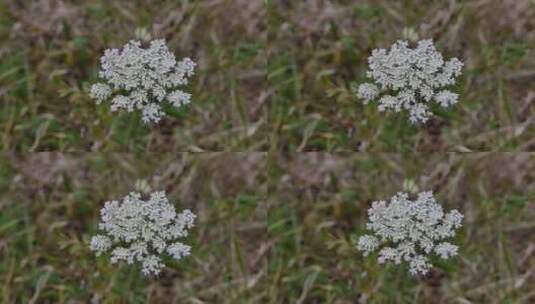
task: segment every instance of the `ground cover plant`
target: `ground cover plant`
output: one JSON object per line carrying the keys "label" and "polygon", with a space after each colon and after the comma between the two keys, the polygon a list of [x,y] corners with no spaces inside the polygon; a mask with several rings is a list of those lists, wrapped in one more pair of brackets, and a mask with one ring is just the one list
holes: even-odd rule
{"label": "ground cover plant", "polygon": [[[400,153],[310,153],[293,154],[242,153],[160,154],[146,157],[122,154],[89,153],[85,154],[39,153],[1,157],[0,170],[0,290],[3,302],[67,303],[71,302],[124,303],[140,302],[157,303],[416,303],[438,302],[530,303],[535,297],[531,287],[535,281],[535,243],[533,219],[535,215],[535,155],[531,153],[457,153],[404,155]],[[96,256],[91,249],[91,238],[99,232],[100,210],[110,198],[121,198],[133,189],[147,193],[164,189],[177,210],[190,209],[198,216],[185,242],[191,249],[190,255],[178,261],[164,256],[166,266],[157,277],[144,277],[137,265],[111,263],[109,255]],[[463,214],[462,225],[448,241],[458,247],[457,255],[444,259],[431,257],[432,267],[426,275],[412,276],[407,265],[379,264],[375,253],[365,256],[358,249],[359,237],[367,233],[368,210],[374,201],[389,199],[400,190],[414,196],[421,191],[431,191],[445,211],[457,210]]]}
{"label": "ground cover plant", "polygon": [[[0,31],[2,63],[0,67],[2,150],[38,151],[49,150],[76,151],[205,151],[222,150],[243,151],[275,149],[289,151],[334,150],[357,151],[512,151],[533,149],[535,136],[533,79],[535,39],[535,4],[530,0],[428,1],[322,0],[293,1],[277,0],[252,0],[161,1],[157,6],[148,1],[17,1],[7,0],[0,4]],[[130,40],[150,41],[164,38],[169,48],[178,58],[189,57],[198,64],[195,77],[183,89],[193,97],[186,107],[164,106],[165,118],[156,129],[139,125],[140,113],[111,113],[110,109],[90,102],[90,86],[98,81],[99,59],[106,49],[123,47]],[[359,84],[366,82],[367,59],[374,49],[391,47],[398,39],[412,43],[430,38],[445,59],[455,57],[464,63],[463,73],[449,90],[455,93],[462,102],[444,109],[436,105],[432,107],[433,118],[417,128],[403,115],[379,113],[377,108],[364,105],[355,94]],[[449,104],[453,99],[449,94],[440,99]]]}
{"label": "ground cover plant", "polygon": [[458,94],[443,89],[448,86],[454,84],[457,77],[461,75],[463,63],[458,59],[453,58],[446,61],[441,54],[435,47],[431,39],[419,40],[415,49],[409,48],[409,41],[398,40],[390,49],[375,49],[368,59],[369,69],[365,75],[374,81],[359,85],[356,94],[367,104],[378,99],[378,110],[383,111],[389,109],[399,113],[402,109],[409,111],[409,119],[413,124],[426,123],[432,114],[428,104],[434,102],[442,107],[447,108],[458,102]]}
{"label": "ground cover plant", "polygon": [[535,153],[535,109],[535,0],[137,0],[36,0],[30,1],[2,0],[0,10],[0,303],[15,303],[531,303],[535,302]]}
{"label": "ground cover plant", "polygon": [[[1,159],[0,196],[0,302],[7,303],[261,303],[268,296],[264,288],[267,277],[267,251],[270,245],[266,231],[266,194],[265,157],[263,153],[232,154],[222,153],[164,155],[143,159],[127,154],[106,154],[94,153],[78,155],[55,153],[40,153]],[[190,255],[179,260],[162,255],[165,266],[157,277],[143,275],[138,264],[111,263],[109,253],[96,257],[90,246],[92,237],[99,233],[100,209],[112,198],[121,198],[134,189],[150,192],[165,190],[167,198],[177,210],[189,209],[196,214],[195,225],[183,242],[191,247]]]}
{"label": "ground cover plant", "polygon": [[[535,233],[535,155],[531,153],[508,154],[504,153],[434,154],[407,155],[392,153],[300,153],[275,155],[271,161],[268,219],[268,238],[275,243],[268,259],[269,272],[273,274],[269,286],[271,303],[529,303],[534,301]],[[456,209],[464,215],[461,227],[450,241],[458,247],[458,255],[444,260],[438,257],[431,257],[433,266],[426,275],[415,278],[409,271],[409,264],[379,264],[377,253],[365,256],[358,250],[359,238],[370,231],[365,227],[369,219],[368,210],[376,200],[390,200],[398,191],[405,191],[415,198],[420,191],[432,191],[445,212]]]}
{"label": "ground cover plant", "polygon": [[[156,6],[153,1],[68,1],[52,0],[24,1],[9,0],[0,2],[0,122],[2,150],[33,151],[117,151],[126,152],[153,151],[258,151],[267,148],[267,114],[266,105],[269,91],[265,84],[265,63],[264,48],[266,35],[264,2],[260,0],[159,1]],[[167,104],[162,109],[166,115],[156,128],[144,125],[140,112],[112,112],[109,103],[98,105],[91,98],[91,85],[99,81],[100,59],[106,49],[120,49],[131,40],[149,41],[165,38],[168,49],[179,59],[189,56],[197,65],[188,85],[179,88],[191,95],[191,103],[177,108]]]}
{"label": "ground cover plant", "polygon": [[[535,64],[535,4],[529,0],[428,1],[424,0],[398,1],[379,0],[361,1],[339,0],[282,1],[272,0],[268,4],[269,35],[267,51],[268,57],[268,84],[276,91],[269,108],[272,139],[271,145],[285,151],[363,151],[386,152],[417,151],[448,151],[533,150],[535,134],[534,120],[535,106],[533,89]],[[450,91],[458,94],[459,103],[444,109],[439,106],[432,106],[434,117],[416,129],[405,114],[378,111],[377,106],[365,105],[355,95],[359,84],[367,82],[368,57],[378,48],[389,49],[397,40],[405,40],[415,45],[417,40],[433,39],[435,46],[445,58],[457,57],[464,64],[462,74]]]}
{"label": "ground cover plant", "polygon": [[432,267],[430,257],[433,253],[444,260],[457,255],[459,247],[450,243],[446,240],[454,237],[457,231],[462,225],[463,215],[456,209],[446,213],[431,191],[419,192],[416,199],[411,200],[409,193],[399,192],[393,196],[390,201],[381,200],[373,202],[368,212],[369,220],[365,227],[372,233],[360,236],[357,245],[358,250],[363,251],[365,256],[372,254],[378,249],[378,263],[383,264],[393,261],[397,266],[403,262],[409,263],[409,272],[413,275],[426,275]]}
{"label": "ground cover plant", "polygon": [[161,103],[166,102],[177,108],[181,108],[191,102],[191,95],[175,87],[189,84],[189,77],[193,77],[196,64],[188,56],[178,61],[172,51],[169,50],[164,39],[150,41],[150,47],[144,48],[141,41],[130,41],[121,49],[110,49],[106,50],[100,60],[102,68],[98,75],[106,81],[91,85],[90,96],[99,104],[111,98],[111,110],[116,111],[120,109],[126,109],[129,113],[136,109],[141,109],[143,123],[158,123],[163,115]]}
{"label": "ground cover plant", "polygon": [[[114,200],[106,202],[104,206],[100,211],[101,221],[98,228],[103,231],[91,238],[90,248],[98,256],[111,252],[110,260],[114,264],[122,261],[130,265],[136,262],[141,263],[142,273],[147,276],[160,274],[165,265],[161,256],[168,255],[174,259],[179,260],[191,254],[191,246],[184,244],[180,239],[187,237],[190,229],[194,227],[196,216],[191,210],[186,209],[178,213],[173,203],[169,202],[164,190],[150,193],[131,192],[120,201]],[[145,200],[143,196],[149,196]]]}

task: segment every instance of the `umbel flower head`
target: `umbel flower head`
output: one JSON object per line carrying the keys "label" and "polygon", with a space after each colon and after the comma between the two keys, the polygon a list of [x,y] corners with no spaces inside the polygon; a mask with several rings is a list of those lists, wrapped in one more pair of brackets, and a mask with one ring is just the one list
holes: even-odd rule
{"label": "umbel flower head", "polygon": [[444,88],[455,83],[456,77],[460,76],[463,63],[455,57],[446,62],[436,49],[432,40],[420,40],[414,49],[409,48],[407,41],[397,41],[389,50],[383,49],[376,49],[372,51],[372,55],[368,58],[369,68],[366,75],[374,82],[361,84],[358,88],[356,93],[358,98],[363,99],[365,104],[371,101],[377,100],[379,112],[389,109],[399,112],[403,109],[409,111],[409,120],[414,124],[419,122],[425,123],[432,114],[429,109],[429,103],[434,102],[443,107],[448,107],[458,102],[458,95]]}
{"label": "umbel flower head", "polygon": [[158,123],[163,115],[161,103],[166,102],[178,108],[190,102],[191,95],[176,87],[188,84],[188,78],[194,74],[195,63],[189,58],[184,58],[179,62],[168,48],[164,39],[151,41],[149,48],[142,48],[140,41],[130,41],[121,49],[107,49],[101,59],[101,70],[98,75],[103,79],[104,83],[96,83],[91,87],[90,96],[99,104],[104,101],[111,100],[111,110],[116,111],[120,109],[126,109],[129,113],[138,108],[142,113],[142,118],[145,123]]}
{"label": "umbel flower head", "polygon": [[409,272],[413,275],[426,274],[432,266],[428,258],[433,254],[443,259],[457,255],[458,247],[444,240],[454,237],[456,229],[460,228],[463,215],[455,209],[446,214],[436,201],[432,192],[421,192],[414,201],[410,200],[408,194],[399,192],[388,201],[375,201],[368,211],[369,221],[366,226],[373,234],[360,236],[356,249],[364,252],[365,256],[378,250],[378,262],[382,264],[390,261],[399,264],[406,261],[409,265]]}
{"label": "umbel flower head", "polygon": [[189,229],[193,227],[196,216],[188,209],[178,213],[168,200],[164,191],[151,193],[149,200],[143,200],[141,194],[133,192],[123,198],[122,202],[109,200],[101,210],[101,221],[98,228],[104,232],[91,237],[90,249],[98,256],[111,250],[111,263],[116,263],[123,260],[129,264],[136,262],[141,263],[143,275],[158,275],[164,266],[162,256],[167,255],[174,259],[178,260],[190,254],[191,247],[177,240],[186,237]]}

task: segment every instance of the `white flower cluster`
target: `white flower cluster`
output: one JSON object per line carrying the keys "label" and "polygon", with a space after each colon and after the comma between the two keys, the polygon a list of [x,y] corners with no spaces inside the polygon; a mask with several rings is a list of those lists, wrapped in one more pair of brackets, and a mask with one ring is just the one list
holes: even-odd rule
{"label": "white flower cluster", "polygon": [[461,227],[463,215],[455,209],[445,214],[442,208],[436,201],[432,192],[421,192],[415,201],[411,201],[406,193],[399,192],[389,202],[377,201],[372,203],[372,207],[368,210],[369,220],[366,227],[373,232],[373,235],[364,235],[359,238],[357,249],[364,252],[365,256],[382,247],[379,251],[378,262],[382,264],[389,261],[399,264],[403,261],[409,263],[409,270],[412,275],[426,274],[432,266],[429,261],[429,255],[435,254],[444,259],[457,255],[458,247],[442,240],[455,236],[455,230]]}
{"label": "white flower cluster", "polygon": [[101,59],[101,70],[98,75],[107,83],[96,83],[91,87],[90,95],[98,104],[111,98],[111,110],[116,111],[120,109],[125,109],[129,112],[139,108],[142,112],[142,118],[145,123],[158,122],[163,115],[160,103],[166,101],[176,107],[180,107],[190,102],[191,95],[175,87],[182,85],[186,85],[189,77],[193,76],[196,63],[189,58],[185,58],[178,62],[168,48],[164,39],[150,41],[150,48],[142,48],[140,41],[131,41],[124,46],[122,50],[114,49],[107,49]]}
{"label": "white flower cluster", "polygon": [[164,253],[178,260],[190,254],[191,247],[176,240],[188,236],[188,229],[193,227],[196,216],[191,211],[187,209],[177,214],[173,205],[170,204],[164,192],[153,192],[148,200],[142,200],[140,193],[132,193],[123,198],[122,202],[116,201],[107,201],[101,211],[101,222],[98,228],[106,233],[102,235],[96,235],[91,239],[90,249],[96,252],[96,256],[111,250],[111,262],[116,263],[120,261],[125,261],[129,264],[140,261],[144,275],[157,275],[164,266],[161,256]]}
{"label": "white flower cluster", "polygon": [[459,59],[453,58],[448,61],[444,61],[443,57],[436,49],[432,40],[421,40],[415,49],[409,49],[407,41],[397,41],[389,50],[383,49],[374,49],[369,59],[369,69],[366,75],[375,83],[365,83],[360,85],[357,90],[357,96],[366,103],[378,99],[379,111],[390,109],[399,112],[404,109],[409,111],[409,119],[414,124],[420,122],[425,123],[431,115],[428,104],[433,101],[443,107],[447,107],[458,102],[458,94],[442,88],[455,83],[455,78],[460,75],[463,64]]}

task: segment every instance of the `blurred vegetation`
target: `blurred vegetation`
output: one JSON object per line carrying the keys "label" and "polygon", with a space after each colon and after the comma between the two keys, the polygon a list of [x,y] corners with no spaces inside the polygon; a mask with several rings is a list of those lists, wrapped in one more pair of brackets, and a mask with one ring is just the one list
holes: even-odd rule
{"label": "blurred vegetation", "polygon": [[[0,8],[0,302],[5,303],[531,303],[535,301],[535,225],[535,154],[526,152],[535,150],[535,3],[531,0],[475,0],[471,1],[381,0],[166,0],[158,1],[2,0]],[[457,208],[466,215],[464,226],[456,241],[462,247],[459,258],[437,262],[431,275],[416,281],[402,268],[379,266],[372,256],[365,258],[354,250],[354,240],[364,229],[366,210],[373,200],[388,198],[410,183],[422,190],[433,190],[446,209]],[[95,258],[86,244],[97,227],[99,211],[105,201],[122,197],[143,179],[155,190],[165,190],[178,209],[189,208],[199,215],[197,226],[187,241],[194,248],[191,257],[172,263],[158,280],[144,279],[136,267],[110,264],[106,257]],[[454,89],[462,98],[452,109],[434,109],[436,116],[422,127],[413,127],[403,114],[379,113],[373,105],[365,106],[354,97],[351,88],[364,80],[367,58],[374,48],[387,47],[408,33],[419,38],[433,38],[446,57],[459,57],[465,64],[464,74]],[[88,88],[97,78],[99,59],[105,49],[123,45],[145,29],[153,38],[165,38],[177,57],[191,56],[199,66],[188,89],[194,102],[181,110],[166,108],[167,116],[156,128],[142,124],[138,113],[111,113],[108,104],[96,105],[87,95]]]}
{"label": "blurred vegetation", "polygon": [[[533,87],[535,76],[535,2],[527,0],[432,1],[424,0],[398,1],[379,0],[363,1],[336,0],[287,1],[269,1],[268,10],[270,32],[268,42],[268,84],[277,91],[269,109],[272,138],[271,146],[288,151],[361,151],[386,152],[431,151],[502,151],[533,150],[535,143],[535,94]],[[366,80],[367,58],[375,48],[386,48],[399,39],[406,39],[415,35],[418,39],[431,38],[446,58],[459,57],[465,64],[462,75],[453,90],[460,93],[460,103],[449,109],[432,108],[436,116],[421,127],[415,127],[409,122],[406,114],[380,113],[373,104],[365,105],[354,96],[352,87]]]}
{"label": "blurred vegetation", "polygon": [[[6,303],[249,303],[262,302],[267,296],[264,289],[267,271],[266,194],[265,157],[263,153],[249,153],[245,154],[221,153],[161,155],[141,160],[128,154],[112,154],[88,153],[80,156],[56,153],[38,153],[8,159],[10,166],[0,172],[0,185],[2,192],[0,196],[0,302]],[[88,248],[91,236],[96,233],[99,220],[99,211],[105,201],[121,198],[134,189],[137,180],[145,180],[153,190],[165,190],[178,210],[188,208],[198,215],[196,225],[184,242],[192,246],[192,255],[180,261],[167,261],[168,266],[157,280],[142,277],[139,266],[111,265],[107,256],[97,257]]]}
{"label": "blurred vegetation", "polygon": [[[303,153],[299,154],[226,153],[162,154],[137,158],[129,154],[87,153],[83,154],[37,153],[24,156],[11,156],[2,160],[0,175],[0,291],[3,303],[99,303],[474,303],[532,303],[535,297],[532,287],[535,283],[535,153],[516,153],[422,154],[410,156],[394,153]],[[100,209],[106,201],[123,197],[140,180],[146,181],[153,190],[165,190],[177,209],[191,208],[198,216],[198,223],[185,242],[193,246],[192,255],[178,262],[172,260],[158,279],[145,279],[137,266],[111,265],[107,256],[97,257],[87,248],[90,237],[96,232]],[[446,261],[434,260],[435,267],[427,277],[412,278],[405,267],[377,264],[375,256],[365,257],[355,249],[355,239],[365,231],[366,212],[372,201],[387,198],[411,184],[413,189],[432,190],[446,210],[456,208],[465,215],[464,225],[453,241],[461,247],[459,256]]]}
{"label": "blurred vegetation", "polygon": [[[535,143],[535,93],[533,89],[535,62],[535,5],[531,0],[488,0],[466,1],[309,0],[303,1],[268,0],[213,0],[149,1],[65,1],[55,0],[21,1],[5,0],[0,3],[0,101],[0,122],[3,150],[30,151],[116,151],[128,152],[149,151],[327,151],[502,151],[533,150]],[[168,118],[155,127],[143,125],[136,113],[111,113],[108,104],[97,105],[86,96],[90,84],[96,81],[100,57],[106,48],[120,47],[143,30],[155,38],[164,38],[179,58],[189,56],[199,63],[196,75],[187,90],[193,94],[193,104],[183,109],[166,108]],[[355,98],[351,87],[365,80],[368,56],[375,47],[386,47],[406,36],[410,38],[432,38],[446,57],[458,57],[465,63],[464,74],[453,89],[461,94],[460,103],[449,109],[434,108],[435,117],[425,125],[416,127],[409,123],[405,114],[379,113],[374,105],[364,105]]]}
{"label": "blurred vegetation", "polygon": [[[269,190],[268,235],[276,243],[269,258],[270,288],[270,303],[530,303],[534,301],[535,268],[535,155],[527,153],[509,154],[491,153],[407,155],[383,153],[376,154],[358,153],[343,154],[315,153],[303,153],[272,157]],[[448,260],[433,260],[435,267],[425,278],[413,278],[406,267],[385,266],[377,264],[377,256],[364,257],[355,248],[355,240],[366,231],[367,210],[373,201],[387,199],[411,183],[422,191],[431,189],[446,210],[457,209],[464,213],[463,227],[454,240],[460,247],[459,256]]]}
{"label": "blurred vegetation", "polygon": [[[264,48],[265,42],[264,10],[262,1],[235,0],[187,1],[138,1],[105,1],[101,0],[83,1],[7,1],[0,1],[0,89],[0,127],[2,131],[2,150],[31,151],[119,151],[123,152],[212,151],[259,151],[268,146],[266,129],[267,125]],[[190,57],[198,63],[195,76],[187,89],[193,96],[191,105],[184,109],[166,108],[168,118],[155,127],[145,125],[141,122],[139,113],[112,113],[108,104],[97,105],[88,96],[88,89],[97,79],[100,57],[107,48],[119,48],[138,34],[144,28],[152,37],[165,39],[178,58]],[[233,12],[232,18],[228,18],[229,12]]]}

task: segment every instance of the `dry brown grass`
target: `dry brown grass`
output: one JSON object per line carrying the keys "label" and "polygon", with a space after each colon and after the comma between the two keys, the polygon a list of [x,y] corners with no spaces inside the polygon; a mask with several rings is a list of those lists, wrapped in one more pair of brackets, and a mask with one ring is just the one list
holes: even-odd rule
{"label": "dry brown grass", "polygon": [[[288,150],[354,150],[379,152],[420,151],[446,151],[533,150],[535,129],[534,124],[535,109],[532,84],[535,78],[535,4],[530,0],[510,1],[487,0],[479,1],[330,1],[326,0],[288,1],[272,1],[271,18],[272,36],[269,41],[270,59],[270,75],[281,72],[287,67],[284,77],[271,77],[271,85],[278,88],[277,100],[270,112],[278,124],[275,135],[278,145]],[[414,128],[401,119],[396,119],[360,104],[349,90],[350,84],[362,82],[366,66],[366,59],[373,48],[386,47],[402,37],[403,29],[412,27],[420,38],[433,38],[445,55],[459,57],[465,64],[464,75],[457,89],[461,94],[461,101],[455,108],[439,114],[424,127]]]}
{"label": "dry brown grass", "polygon": [[[278,173],[271,178],[269,228],[271,239],[275,239],[278,245],[270,258],[273,264],[282,259],[293,263],[280,264],[273,296],[279,303],[294,302],[302,296],[307,281],[313,280],[304,303],[505,303],[530,303],[534,298],[531,288],[535,283],[535,243],[533,217],[535,213],[535,155],[527,153],[505,154],[501,153],[437,154],[407,156],[398,154],[354,154],[305,153],[280,156],[275,161]],[[437,263],[431,274],[421,279],[412,279],[405,269],[388,268],[377,264],[373,257],[363,257],[356,251],[351,237],[364,233],[367,209],[372,201],[388,198],[402,189],[406,179],[412,179],[421,190],[433,190],[445,209],[458,209],[465,215],[462,233],[455,239],[461,248],[460,256],[452,261]]]}
{"label": "dry brown grass", "polygon": [[[42,153],[11,157],[9,161],[12,174],[2,176],[2,185],[8,185],[0,201],[0,244],[0,279],[4,303],[26,302],[35,297],[39,303],[84,302],[137,302],[164,303],[205,302],[232,303],[246,299],[265,298],[266,294],[262,287],[267,277],[267,251],[269,247],[266,231],[266,159],[263,153],[234,154],[226,153],[159,155],[141,160],[129,154],[84,154],[78,155]],[[119,267],[109,264],[106,258],[97,258],[87,249],[90,235],[96,232],[99,210],[107,200],[120,198],[131,190],[137,179],[145,179],[154,190],[165,190],[178,209],[191,208],[198,216],[197,224],[186,241],[194,248],[192,256],[179,262],[172,262],[160,278],[153,280],[143,278],[136,267]]]}
{"label": "dry brown grass", "polygon": [[[206,0],[189,2],[163,1],[157,4],[152,1],[64,1],[41,0],[37,1],[6,1],[3,15],[8,22],[0,31],[4,44],[1,52],[19,73],[17,78],[7,80],[5,98],[7,105],[3,115],[4,149],[12,150],[131,151],[238,150],[260,150],[267,145],[265,132],[267,122],[266,111],[265,62],[262,49],[266,39],[265,11],[261,0],[251,1]],[[136,117],[119,117],[110,114],[106,106],[96,106],[87,96],[87,86],[96,80],[98,60],[104,49],[121,46],[133,37],[137,27],[146,27],[153,37],[164,38],[179,57],[191,56],[199,65],[191,89],[195,100],[190,109],[177,114],[153,128],[143,126]]]}

